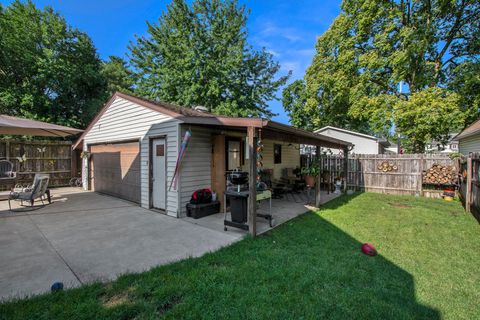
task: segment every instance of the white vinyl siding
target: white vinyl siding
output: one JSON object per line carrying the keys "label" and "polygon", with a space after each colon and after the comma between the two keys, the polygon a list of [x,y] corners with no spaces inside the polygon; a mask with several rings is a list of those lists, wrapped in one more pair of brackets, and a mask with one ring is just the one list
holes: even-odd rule
{"label": "white vinyl siding", "polygon": [[[194,127],[187,127],[183,125],[181,131],[182,138],[187,129],[191,129],[192,135],[185,153],[180,170],[180,179],[179,183],[180,193],[179,199],[180,203],[180,216],[183,217],[186,215],[186,204],[190,201],[192,193],[198,189],[207,188],[211,188],[211,170],[212,148],[211,132],[208,128]],[[179,144],[181,144],[181,137]]]}
{"label": "white vinyl siding", "polygon": [[474,134],[474,135],[464,138],[460,139],[458,144],[459,148],[459,152],[464,155],[467,155],[472,152],[480,152],[480,134]]}
{"label": "white vinyl siding", "polygon": [[[140,151],[141,169],[141,206],[149,209],[149,137],[158,136],[166,136],[167,152],[167,178],[168,186],[173,176],[178,150],[179,121],[171,117],[149,109],[129,101],[122,98],[116,98],[115,100],[84,137],[84,150],[88,150],[88,144],[107,143],[111,143],[138,139],[141,143]],[[166,214],[173,216],[178,216],[178,193],[174,190],[167,191],[167,198]],[[84,161],[84,185],[87,185],[85,170],[86,161]]]}
{"label": "white vinyl siding", "polygon": [[[323,131],[317,131],[315,132],[326,136],[338,139],[352,143],[354,146],[353,150],[349,153],[362,154],[378,154],[380,150],[378,142],[376,138],[370,138],[363,136],[358,135],[332,129],[333,128],[329,128]],[[334,154],[338,154],[340,150],[333,149],[331,150]]]}

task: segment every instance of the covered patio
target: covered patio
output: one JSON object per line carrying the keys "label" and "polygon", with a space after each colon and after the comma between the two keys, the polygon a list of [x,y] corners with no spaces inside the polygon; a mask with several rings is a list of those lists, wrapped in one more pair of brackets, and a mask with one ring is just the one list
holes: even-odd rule
{"label": "covered patio", "polygon": [[[260,181],[264,162],[275,163],[272,159],[268,159],[261,154],[263,141],[272,141],[281,142],[285,146],[297,145],[296,153],[300,154],[300,145],[307,145],[314,146],[318,156],[322,147],[342,150],[344,157],[344,171],[345,173],[348,159],[348,154],[351,144],[347,142],[275,122],[256,118],[199,117],[190,117],[182,118],[184,128],[202,128],[210,133],[212,138],[212,175],[211,188],[217,192],[221,205],[221,213],[197,219],[187,217],[186,220],[210,229],[222,230],[224,226],[224,220],[230,219],[231,215],[228,204],[222,199],[227,189],[225,177],[232,168],[224,165],[229,162],[225,150],[228,150],[227,142],[233,137],[239,137],[245,144],[246,161],[242,166],[242,171],[248,172],[248,189],[242,192],[248,193],[248,199],[257,199],[257,182]],[[315,187],[311,186],[271,199],[271,214],[274,221],[273,226],[278,225],[293,218],[334,198],[339,195],[321,190],[321,176],[317,175]],[[269,212],[269,199],[262,201],[248,201],[248,219],[247,224],[242,230],[228,227],[228,231],[244,234],[246,229],[253,236],[271,229],[269,222],[261,216]],[[268,157],[275,156],[268,153]],[[227,211],[224,218],[224,210]]]}
{"label": "covered patio", "polygon": [[[267,219],[259,217],[256,218],[256,234],[259,235],[268,231],[310,210],[314,210],[316,208],[312,203],[308,203],[308,196],[305,192],[295,194],[287,194],[281,199],[272,199],[272,207],[273,223],[271,227]],[[216,214],[207,216],[200,219],[195,219],[191,217],[185,217],[183,220],[215,231],[224,230],[224,213],[222,212]],[[330,193],[322,189],[320,199],[322,205],[340,196],[340,194]],[[228,231],[226,233],[239,238],[245,235],[247,231],[241,229],[228,227]],[[257,213],[261,213],[265,214],[269,212],[269,207],[267,202],[261,201],[257,207]],[[227,211],[227,219],[231,219],[231,213]]]}

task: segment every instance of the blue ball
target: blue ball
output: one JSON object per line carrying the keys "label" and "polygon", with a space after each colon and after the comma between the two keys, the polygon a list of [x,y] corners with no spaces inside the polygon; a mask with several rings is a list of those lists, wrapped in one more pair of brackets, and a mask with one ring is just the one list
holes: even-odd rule
{"label": "blue ball", "polygon": [[56,282],[52,284],[51,288],[51,292],[57,292],[63,290],[64,286],[62,282]]}

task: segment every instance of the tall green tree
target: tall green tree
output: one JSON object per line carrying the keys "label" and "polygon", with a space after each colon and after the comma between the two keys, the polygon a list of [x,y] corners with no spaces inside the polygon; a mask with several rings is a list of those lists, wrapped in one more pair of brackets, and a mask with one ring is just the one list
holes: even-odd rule
{"label": "tall green tree", "polygon": [[203,105],[213,112],[233,116],[259,116],[272,117],[272,112],[268,109],[267,102],[276,98],[275,94],[278,88],[286,82],[288,76],[276,77],[280,65],[264,50],[256,51],[248,44],[246,25],[248,15],[245,6],[239,6],[236,0],[196,0],[190,5],[184,0],[173,0],[156,24],[148,24],[148,36],[138,38],[136,42],[130,45],[130,63],[137,75],[136,92],[143,96],[188,106]]}
{"label": "tall green tree", "polygon": [[[340,114],[350,123],[354,119],[362,120],[374,132],[387,136],[394,126],[409,141],[410,151],[421,152],[429,139],[442,140],[450,132],[455,131],[478,116],[478,91],[471,90],[478,87],[478,71],[480,49],[479,40],[480,2],[473,0],[402,0],[398,1],[360,0],[343,0],[342,11],[327,31],[318,39],[315,58],[305,74],[306,88],[305,111],[311,114],[314,122],[322,123],[321,115],[329,120]],[[452,125],[437,131],[439,117]],[[411,123],[408,131],[402,124],[403,119],[418,119]],[[442,107],[434,110],[438,105],[432,102],[438,102]],[[421,129],[414,130],[421,122]],[[412,99],[416,102],[406,103]]]}
{"label": "tall green tree", "polygon": [[134,89],[134,80],[132,71],[129,69],[125,60],[119,57],[115,56],[110,56],[109,59],[102,64],[102,74],[105,78],[107,82],[107,95],[110,95],[117,91],[128,93],[133,93]]}
{"label": "tall green tree", "polygon": [[304,80],[296,80],[290,84],[283,89],[282,96],[282,104],[285,110],[289,116],[291,120],[291,124],[296,127],[303,128],[309,130],[315,129],[315,125],[310,119],[312,114],[307,114],[304,109],[306,101],[305,84]]}
{"label": "tall green tree", "polygon": [[24,2],[16,0],[6,7],[0,6],[0,113],[21,116],[76,127],[84,127],[105,100],[106,82],[100,72],[101,63],[91,39],[84,33],[68,25],[64,19],[50,7],[40,10],[30,1]]}

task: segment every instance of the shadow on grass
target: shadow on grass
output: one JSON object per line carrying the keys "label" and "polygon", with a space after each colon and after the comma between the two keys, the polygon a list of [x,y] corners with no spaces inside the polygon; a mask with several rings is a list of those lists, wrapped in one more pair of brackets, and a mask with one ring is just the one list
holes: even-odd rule
{"label": "shadow on grass", "polygon": [[332,209],[336,209],[343,206],[347,204],[363,193],[365,192],[361,191],[356,191],[351,195],[347,195],[343,194],[321,205],[320,209],[325,208]]}
{"label": "shadow on grass", "polygon": [[[0,311],[9,318],[87,319],[92,318],[106,319],[153,318],[164,316],[169,318],[208,319],[220,318],[239,319],[297,319],[301,318],[314,319],[440,319],[439,311],[421,304],[416,300],[414,279],[410,274],[380,255],[373,257],[363,255],[360,251],[361,242],[341,230],[317,214],[309,212],[255,239],[249,238],[216,252],[194,259],[189,259],[157,268],[142,274],[126,275],[108,285],[95,285],[65,292],[57,296],[48,295],[25,301],[16,302],[0,306]],[[102,302],[107,297],[121,296],[125,302],[108,308]],[[353,197],[341,197],[324,206],[332,209],[351,201]]]}

